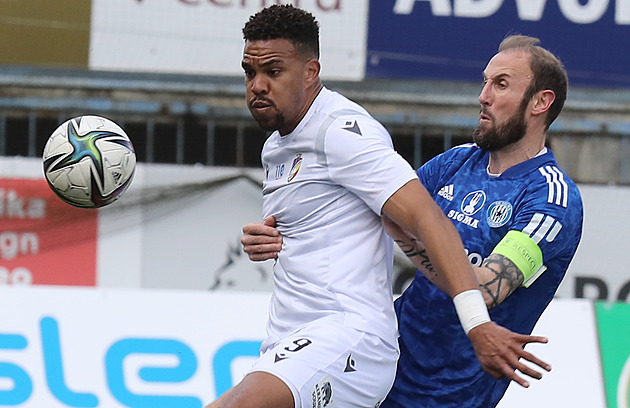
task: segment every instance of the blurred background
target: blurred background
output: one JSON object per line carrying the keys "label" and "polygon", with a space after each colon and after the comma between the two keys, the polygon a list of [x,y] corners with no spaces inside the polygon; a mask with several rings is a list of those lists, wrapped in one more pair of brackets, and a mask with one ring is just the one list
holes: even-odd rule
{"label": "blurred background", "polygon": [[[398,152],[415,167],[450,147],[470,141],[478,118],[482,71],[504,37],[512,32],[535,36],[565,63],[571,83],[564,110],[549,131],[549,143],[560,165],[580,187],[586,212],[582,243],[554,302],[541,321],[541,330],[554,341],[539,353],[556,367],[550,376],[523,394],[511,387],[502,406],[529,406],[628,407],[630,396],[630,281],[625,254],[630,219],[626,214],[630,201],[630,0],[299,0],[293,1],[229,0],[0,0],[0,362],[0,406],[200,407],[237,381],[264,336],[266,301],[272,286],[271,262],[252,263],[241,253],[241,225],[261,219],[260,150],[268,133],[259,129],[246,108],[240,63],[243,46],[241,27],[252,13],[273,3],[290,3],[311,11],[320,23],[323,84],[360,103],[389,129]],[[43,179],[41,155],[49,135],[66,119],[87,114],[103,116],[116,121],[132,139],[139,164],[132,185],[120,200],[99,210],[76,209],[58,200]],[[402,292],[415,271],[400,252],[396,256],[394,292]],[[144,376],[140,369],[148,364],[166,365],[180,377]]]}

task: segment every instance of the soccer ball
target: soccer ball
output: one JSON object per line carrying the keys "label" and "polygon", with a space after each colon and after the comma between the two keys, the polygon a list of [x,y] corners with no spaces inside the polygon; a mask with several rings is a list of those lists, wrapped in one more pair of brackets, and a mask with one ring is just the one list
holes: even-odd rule
{"label": "soccer ball", "polygon": [[83,208],[99,208],[114,202],[128,187],[132,180],[136,164],[136,158],[133,146],[128,136],[117,124],[110,120],[99,116],[81,116],[68,120],[59,126],[50,136],[44,148],[43,157],[43,166],[45,178],[56,195],[69,204]]}

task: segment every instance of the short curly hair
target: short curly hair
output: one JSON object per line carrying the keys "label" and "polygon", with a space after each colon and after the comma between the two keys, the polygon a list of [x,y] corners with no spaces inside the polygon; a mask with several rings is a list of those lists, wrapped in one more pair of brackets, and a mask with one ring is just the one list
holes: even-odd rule
{"label": "short curly hair", "polygon": [[319,25],[315,18],[311,13],[288,4],[284,5],[275,4],[262,10],[251,16],[243,28],[243,37],[245,41],[249,41],[279,39],[285,39],[290,41],[296,48],[299,52],[312,57],[319,58]]}

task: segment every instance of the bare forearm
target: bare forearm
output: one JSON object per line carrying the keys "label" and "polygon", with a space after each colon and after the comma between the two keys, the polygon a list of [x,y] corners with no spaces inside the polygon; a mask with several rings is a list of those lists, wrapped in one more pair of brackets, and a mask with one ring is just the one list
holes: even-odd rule
{"label": "bare forearm", "polygon": [[400,240],[395,240],[396,244],[401,248],[403,252],[412,262],[416,267],[419,270],[430,280],[439,287],[439,274],[433,265],[424,246],[418,240],[411,238],[411,245],[407,242]]}
{"label": "bare forearm", "polygon": [[402,251],[410,260],[418,270],[422,272],[424,276],[439,288],[445,290],[445,283],[440,279],[440,275],[432,263],[424,246],[420,240],[415,239],[401,229],[394,223],[386,217],[383,217],[383,223],[388,234],[391,236]]}
{"label": "bare forearm", "polygon": [[444,291],[451,296],[470,289],[477,289],[478,285],[465,252],[458,232],[418,181],[412,181],[398,191],[383,207],[383,213],[411,237],[422,240],[426,250],[436,270],[439,271],[444,283]]}
{"label": "bare forearm", "polygon": [[511,293],[523,283],[523,275],[513,262],[504,256],[497,254],[492,254],[483,261],[483,266],[475,268],[475,272],[480,283],[480,289],[489,308],[495,307],[508,297]]}
{"label": "bare forearm", "polygon": [[419,225],[417,230],[435,271],[440,271],[436,279],[439,283],[440,288],[448,294],[452,296],[463,291],[477,288],[478,284],[471,270],[471,265],[466,255],[458,233],[456,229],[439,209],[440,218],[436,215],[432,218],[432,222],[427,225],[426,218],[422,225]]}
{"label": "bare forearm", "polygon": [[[498,254],[492,254],[483,261],[482,267],[473,266],[473,270],[477,279],[486,304],[490,308],[495,307],[511,294],[523,281],[523,276],[519,269],[508,259]],[[440,289],[445,290],[446,284],[441,274],[432,263],[422,242],[410,236],[388,220],[384,218],[384,223],[386,230],[405,254],[413,263],[419,271]]]}

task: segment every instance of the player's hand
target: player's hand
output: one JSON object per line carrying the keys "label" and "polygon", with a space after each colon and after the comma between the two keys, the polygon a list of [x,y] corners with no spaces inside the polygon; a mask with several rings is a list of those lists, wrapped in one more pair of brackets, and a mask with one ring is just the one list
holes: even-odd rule
{"label": "player's hand", "polygon": [[248,255],[250,260],[255,261],[262,261],[277,258],[279,252],[282,248],[282,237],[279,232],[275,227],[275,218],[272,216],[265,219],[263,223],[251,223],[246,225],[242,228],[243,234],[241,241],[244,250]]}
{"label": "player's hand", "polygon": [[529,387],[529,383],[515,372],[515,369],[530,377],[537,379],[542,378],[542,374],[520,361],[521,358],[533,363],[546,371],[551,371],[551,366],[523,349],[527,343],[547,343],[548,339],[544,337],[526,335],[515,333],[493,322],[488,322],[473,328],[468,335],[473,345],[476,355],[484,370],[496,378],[509,378],[525,388]]}

